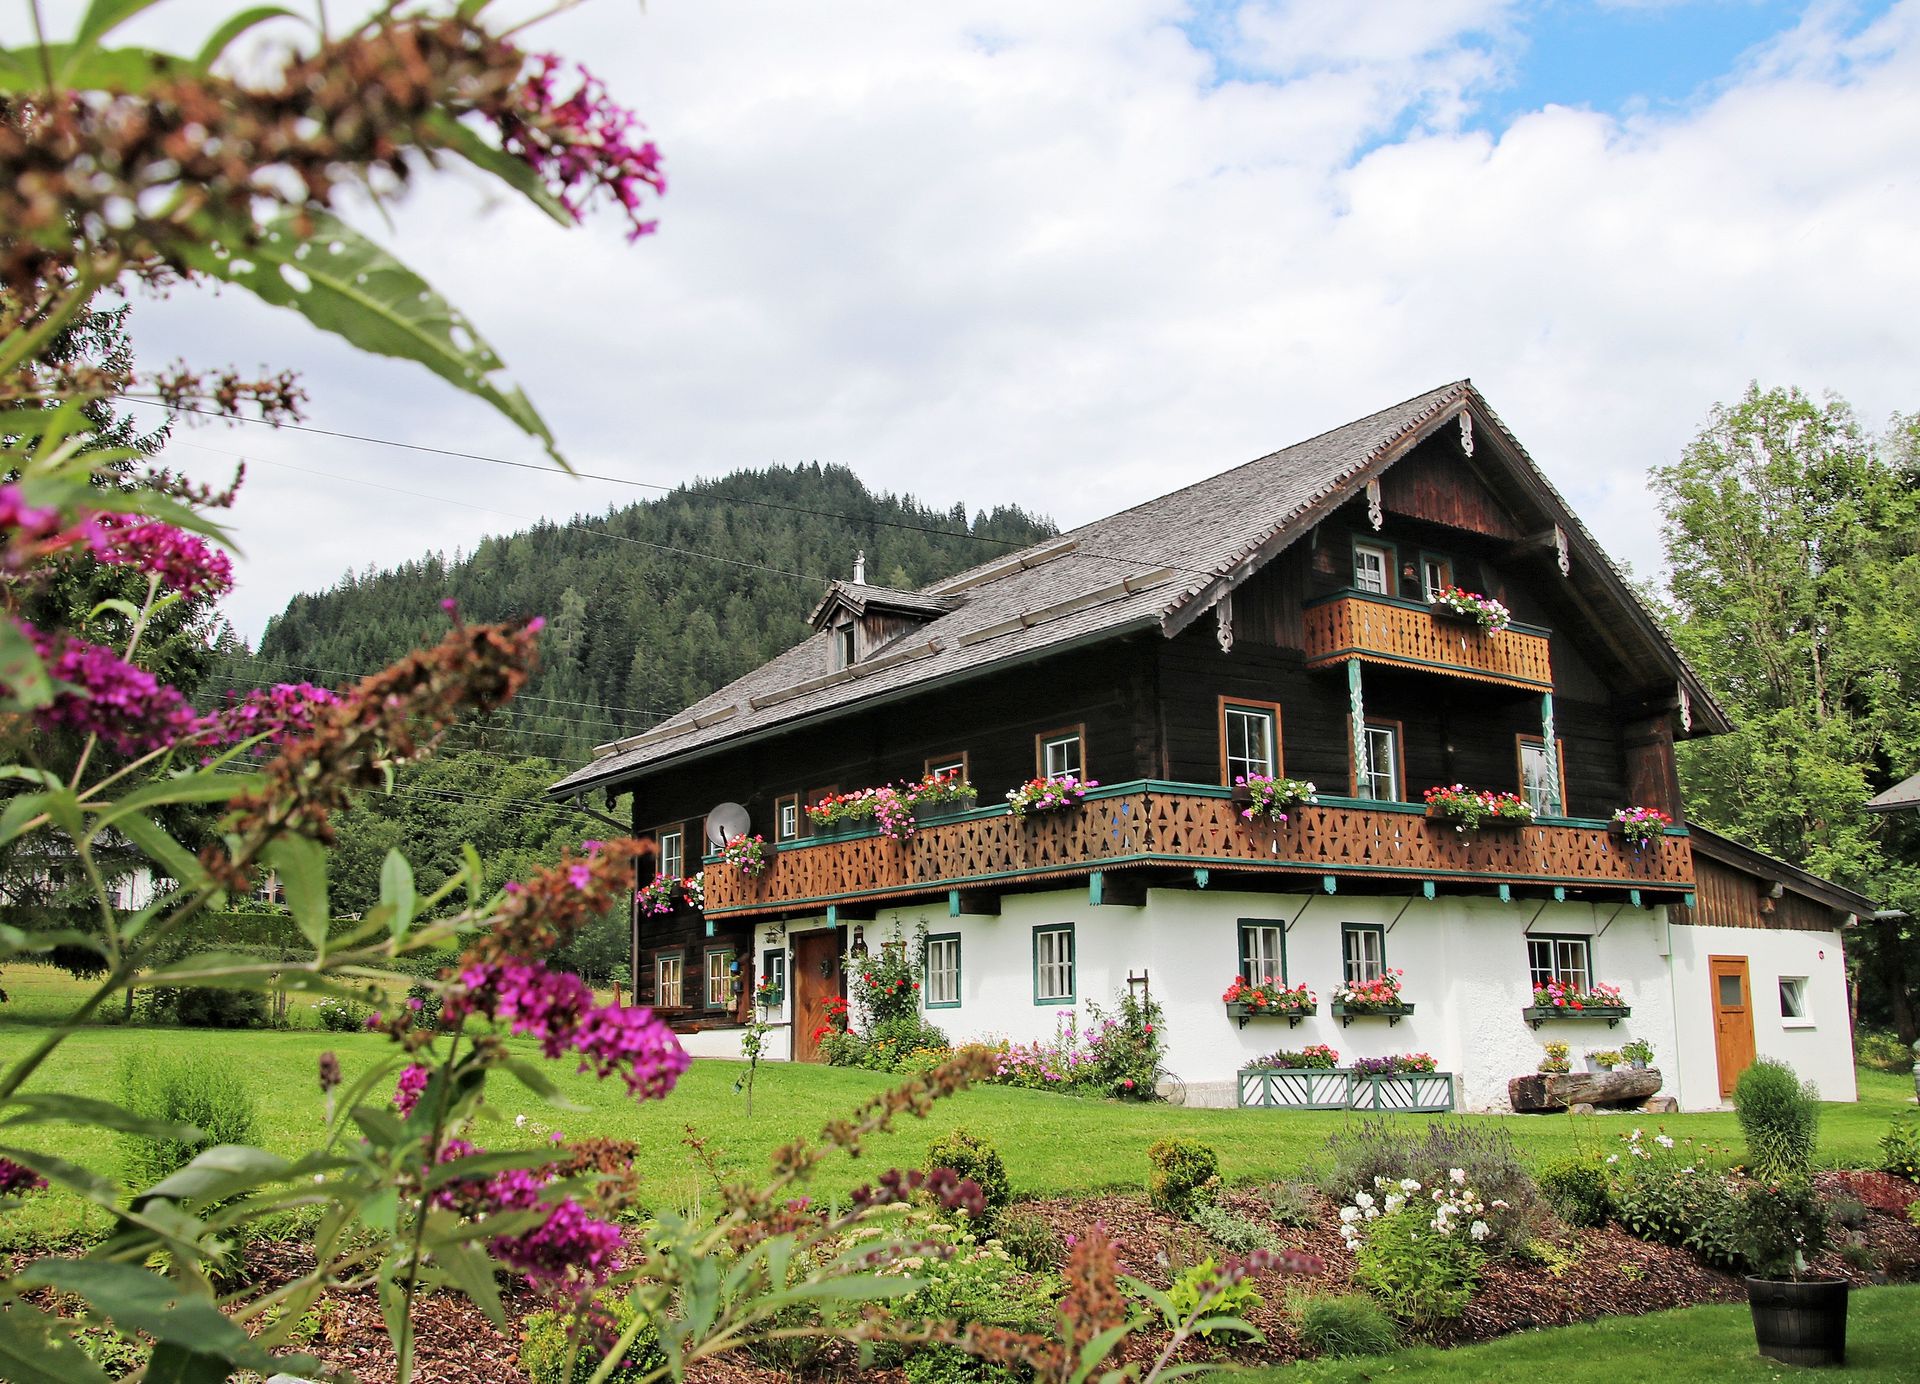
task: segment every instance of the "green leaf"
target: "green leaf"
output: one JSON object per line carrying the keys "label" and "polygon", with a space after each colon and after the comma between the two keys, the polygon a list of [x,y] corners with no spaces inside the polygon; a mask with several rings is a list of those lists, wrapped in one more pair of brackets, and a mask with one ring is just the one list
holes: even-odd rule
{"label": "green leaf", "polygon": [[136,811],[119,815],[113,824],[116,830],[126,837],[149,859],[160,866],[164,873],[187,888],[196,888],[206,882],[207,876],[197,857],[183,846],[163,827],[151,818]]}
{"label": "green leaf", "polygon": [[284,1158],[261,1149],[240,1145],[216,1145],[201,1152],[188,1164],[133,1198],[136,1208],[149,1199],[163,1199],[198,1204],[216,1202],[260,1186],[284,1180],[292,1165]]}
{"label": "green leaf", "polygon": [[485,872],[480,856],[472,844],[468,842],[462,842],[462,854],[468,886],[470,906],[477,912],[482,905],[485,888]]}
{"label": "green leaf", "polygon": [[44,812],[45,798],[44,794],[24,794],[12,799],[0,815],[0,845],[13,841],[25,832],[28,824]]}
{"label": "green leaf", "polygon": [[119,1188],[113,1181],[79,1165],[57,1156],[39,1151],[0,1146],[0,1155],[19,1163],[55,1183],[61,1184],[102,1205],[113,1206],[119,1199]]}
{"label": "green leaf", "polygon": [[288,9],[275,5],[266,5],[244,10],[223,22],[201,48],[195,60],[196,65],[203,70],[210,69],[233,43],[254,27],[277,18],[296,19],[305,24],[305,20]]}
{"label": "green leaf", "polygon": [[398,1204],[397,1190],[386,1186],[361,1203],[360,1218],[370,1228],[385,1235],[391,1235],[397,1226]]}
{"label": "green leaf", "polygon": [[90,622],[96,619],[102,614],[109,611],[120,613],[130,620],[137,621],[140,616],[140,608],[130,601],[120,598],[108,598],[95,605],[88,613],[86,620]]}
{"label": "green leaf", "polygon": [[442,108],[428,113],[426,124],[453,151],[483,171],[506,183],[563,226],[574,228],[577,220],[550,190],[541,176],[524,160],[487,141],[479,132]]}
{"label": "green leaf", "polygon": [[269,843],[263,855],[284,887],[288,906],[301,933],[317,951],[324,952],[330,924],[327,885],[327,853],[321,843],[299,836],[282,836]]}
{"label": "green leaf", "polygon": [[73,48],[77,51],[91,50],[106,35],[144,10],[153,6],[159,0],[92,0],[86,11],[73,38]]}
{"label": "green leaf", "polygon": [[389,932],[396,939],[403,937],[412,923],[417,902],[413,874],[410,864],[397,848],[390,848],[383,862],[380,877],[380,901],[394,910],[388,921]]}
{"label": "green leaf", "polygon": [[150,1384],[226,1384],[233,1374],[231,1363],[219,1355],[198,1352],[170,1343],[158,1343],[151,1355],[143,1378]]}
{"label": "green leaf", "polygon": [[15,1384],[109,1384],[108,1376],[73,1342],[69,1333],[31,1304],[14,1299],[0,1315],[0,1378]]}
{"label": "green leaf", "polygon": [[34,710],[48,705],[54,698],[54,685],[35,646],[18,623],[9,618],[0,618],[0,686],[5,688],[5,699],[0,701],[0,708],[19,711]]}
{"label": "green leaf", "polygon": [[0,1124],[6,1126],[55,1122],[86,1123],[117,1131],[185,1142],[196,1142],[206,1136],[191,1124],[143,1117],[110,1102],[90,1097],[53,1092],[24,1092],[9,1098],[4,1107],[10,1112]]}
{"label": "green leaf", "polygon": [[[191,268],[246,289],[269,303],[295,310],[316,326],[369,353],[416,361],[457,387],[485,400],[561,461],[546,424],[518,388],[494,381],[503,364],[466,320],[418,275],[356,230],[322,210],[302,206],[277,213],[258,227],[201,219],[191,234],[169,246]],[[304,237],[298,229],[304,221],[311,229]]]}
{"label": "green leaf", "polygon": [[[447,1279],[483,1312],[496,1327],[504,1327],[505,1315],[495,1275],[495,1266],[490,1257],[472,1246],[445,1239],[436,1239],[434,1247],[435,1262],[444,1270]],[[436,1221],[449,1213],[436,1210],[430,1219]]]}

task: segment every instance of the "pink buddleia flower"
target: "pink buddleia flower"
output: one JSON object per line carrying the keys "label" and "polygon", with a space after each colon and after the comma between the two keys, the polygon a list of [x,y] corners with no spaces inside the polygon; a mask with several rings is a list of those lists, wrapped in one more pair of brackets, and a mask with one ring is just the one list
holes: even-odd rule
{"label": "pink buddleia flower", "polygon": [[403,1117],[411,1114],[428,1085],[430,1070],[424,1065],[413,1063],[406,1067],[400,1075],[392,1102]]}
{"label": "pink buddleia flower", "polygon": [[124,660],[107,648],[66,636],[49,636],[22,621],[21,627],[37,648],[51,678],[68,687],[35,714],[43,730],[65,729],[95,736],[121,754],[135,756],[176,743],[192,734],[198,721],[182,694],[147,671]]}
{"label": "pink buddleia flower", "polygon": [[580,220],[588,204],[602,195],[620,206],[628,218],[630,241],[652,232],[657,224],[641,214],[641,203],[648,193],[664,193],[665,179],[657,147],[644,136],[644,127],[631,112],[611,101],[602,82],[576,64],[577,85],[564,99],[559,93],[564,62],[552,54],[537,56],[520,89],[519,109],[498,116],[503,148],[532,167],[567,211]]}
{"label": "pink buddleia flower", "polygon": [[269,744],[280,745],[303,737],[326,708],[337,706],[341,699],[333,692],[305,681],[258,689],[201,719],[196,730],[200,739],[211,747],[225,747],[265,735]]}
{"label": "pink buddleia flower", "polygon": [[112,514],[96,515],[92,547],[104,563],[129,565],[158,578],[165,588],[190,596],[223,594],[232,589],[233,576],[230,558],[199,537],[162,522]]}
{"label": "pink buddleia flower", "polygon": [[597,1286],[623,1267],[624,1242],[618,1225],[591,1216],[576,1200],[567,1197],[554,1207],[544,1224],[522,1234],[496,1237],[488,1243],[491,1253],[502,1263],[540,1284],[589,1288]]}
{"label": "pink buddleia flower", "polygon": [[30,1169],[10,1159],[0,1157],[0,1196],[12,1196],[27,1192],[43,1189],[48,1185],[45,1179]]}

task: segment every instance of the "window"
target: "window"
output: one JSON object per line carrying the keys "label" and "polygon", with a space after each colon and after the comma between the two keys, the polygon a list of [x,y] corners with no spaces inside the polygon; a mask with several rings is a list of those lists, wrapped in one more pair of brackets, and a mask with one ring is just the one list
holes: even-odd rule
{"label": "window", "polygon": [[1425,599],[1429,602],[1436,600],[1441,591],[1454,585],[1450,562],[1446,559],[1432,556],[1422,556],[1422,584]]}
{"label": "window", "polygon": [[833,627],[831,648],[832,670],[837,671],[852,666],[855,662],[855,627],[850,621]]}
{"label": "window", "polygon": [[1279,710],[1276,704],[1231,701],[1221,698],[1221,743],[1223,782],[1230,785],[1243,776],[1272,776],[1279,771]]}
{"label": "window", "polygon": [[658,953],[655,957],[655,993],[654,1006],[660,1008],[677,1008],[683,1006],[682,979],[683,975],[681,954],[677,951]]}
{"label": "window", "polygon": [[733,986],[737,964],[732,951],[727,949],[710,949],[705,954],[705,1003],[708,1008],[724,1009],[732,1007],[734,996]]}
{"label": "window", "polygon": [[1249,986],[1270,982],[1286,985],[1285,934],[1282,924],[1242,918],[1239,922],[1240,974]]}
{"label": "window", "polygon": [[763,982],[770,984],[784,997],[786,993],[787,973],[787,954],[784,947],[762,951],[761,975]]}
{"label": "window", "polygon": [[1384,927],[1367,924],[1342,924],[1342,941],[1344,977],[1347,984],[1359,984],[1380,979],[1384,974]]}
{"label": "window", "polygon": [[1384,801],[1398,801],[1400,780],[1399,729],[1398,724],[1367,722],[1363,729],[1362,743],[1365,750],[1365,761],[1356,770],[1356,796]]}
{"label": "window", "polygon": [[1806,987],[1808,980],[1804,977],[1793,977],[1781,976],[1778,981],[1780,1016],[1787,1026],[1811,1026],[1811,1016],[1807,1003]]}
{"label": "window", "polygon": [[782,842],[798,839],[801,808],[798,794],[794,794],[775,799],[776,841]]}
{"label": "window", "polygon": [[[804,795],[803,803],[807,805],[817,804],[838,792],[838,784],[832,784],[810,790]],[[801,820],[802,828],[810,830],[811,822],[803,813]]]}
{"label": "window", "polygon": [[1565,764],[1564,741],[1556,739],[1557,773],[1550,773],[1544,738],[1539,736],[1518,736],[1518,750],[1521,793],[1539,815],[1555,817],[1565,816]]}
{"label": "window", "polygon": [[1356,542],[1353,547],[1353,585],[1357,590],[1385,595],[1391,594],[1392,560],[1390,551],[1383,546]]}
{"label": "window", "polygon": [[925,762],[924,771],[927,776],[953,776],[959,783],[970,783],[968,753],[964,752],[928,758]]}
{"label": "window", "polygon": [[1532,986],[1538,989],[1553,981],[1583,991],[1591,988],[1592,978],[1590,941],[1587,937],[1533,936],[1527,939]]}
{"label": "window", "polygon": [[930,935],[926,941],[923,999],[926,1008],[955,1008],[961,1004],[961,943],[959,934]]}
{"label": "window", "polygon": [[658,850],[658,871],[661,876],[678,879],[685,876],[684,831],[678,826],[671,828],[661,828],[656,835]]}
{"label": "window", "polygon": [[1071,1003],[1076,999],[1074,928],[1072,924],[1038,926],[1033,930],[1034,964],[1034,999],[1036,1004]]}
{"label": "window", "polygon": [[1036,737],[1036,773],[1042,777],[1082,777],[1084,773],[1084,727],[1075,727],[1044,733]]}

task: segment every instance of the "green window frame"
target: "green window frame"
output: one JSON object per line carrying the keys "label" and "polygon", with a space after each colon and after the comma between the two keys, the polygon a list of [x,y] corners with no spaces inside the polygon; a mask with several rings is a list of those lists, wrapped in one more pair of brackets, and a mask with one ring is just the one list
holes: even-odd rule
{"label": "green window frame", "polygon": [[787,977],[787,953],[784,947],[767,949],[762,952],[761,977],[763,982],[773,982],[777,987],[783,999],[786,995]]}
{"label": "green window frame", "polygon": [[[1385,940],[1386,930],[1383,925],[1367,923],[1343,923],[1341,929],[1343,976],[1347,984],[1358,984],[1377,979],[1386,974]],[[1371,957],[1367,955],[1368,947],[1358,940],[1367,935],[1374,937]],[[1372,974],[1367,973],[1369,961],[1372,963]]]}
{"label": "green window frame", "polygon": [[[1539,988],[1548,980],[1557,980],[1564,984],[1574,975],[1581,989],[1590,988],[1597,976],[1594,953],[1594,937],[1582,934],[1550,934],[1534,933],[1526,935],[1530,980],[1533,988]],[[1569,954],[1562,949],[1577,946],[1584,964],[1584,974],[1577,974],[1574,966],[1562,962]],[[1544,947],[1544,952],[1537,951],[1535,947]],[[1544,953],[1545,964],[1540,961]]]}
{"label": "green window frame", "polygon": [[[734,1000],[732,989],[736,954],[732,948],[706,948],[703,955],[702,989],[703,1007],[712,1010],[726,1010],[732,1008]],[[721,999],[715,1000],[715,980],[717,976],[725,980]],[[716,957],[720,964],[716,970]]]}
{"label": "green window frame", "polygon": [[[927,1010],[960,1008],[962,1003],[962,947],[961,934],[954,932],[929,935],[926,939],[922,988],[923,1006]],[[951,956],[951,999],[935,999],[936,954],[949,948]],[[942,966],[939,971],[944,972],[950,968]]]}
{"label": "green window frame", "polygon": [[[1237,923],[1239,974],[1248,985],[1260,985],[1272,974],[1262,963],[1277,950],[1278,983],[1284,987],[1288,984],[1287,977],[1286,926],[1283,920],[1260,918],[1240,918]],[[1267,938],[1263,933],[1274,933],[1277,940]],[[1269,940],[1275,941],[1269,948]]]}
{"label": "green window frame", "polygon": [[[1032,931],[1032,963],[1033,1001],[1035,1005],[1077,1004],[1077,942],[1074,923],[1035,925]],[[1043,977],[1057,988],[1064,981],[1064,993],[1043,992]]]}

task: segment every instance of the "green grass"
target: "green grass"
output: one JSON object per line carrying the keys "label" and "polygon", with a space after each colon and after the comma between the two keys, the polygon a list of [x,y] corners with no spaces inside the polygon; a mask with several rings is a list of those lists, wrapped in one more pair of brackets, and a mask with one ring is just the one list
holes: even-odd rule
{"label": "green grass", "polygon": [[[1702,1384],[1817,1379],[1821,1374],[1764,1359],[1757,1354],[1747,1307],[1715,1305],[1634,1317],[1606,1318],[1591,1324],[1517,1334],[1484,1344],[1446,1349],[1418,1348],[1365,1359],[1317,1362],[1254,1371],[1242,1376],[1252,1384],[1360,1384],[1386,1380],[1423,1384],[1475,1384],[1490,1380],[1551,1379],[1557,1384]],[[1851,1384],[1898,1384],[1915,1379],[1920,1348],[1920,1286],[1872,1288],[1851,1294],[1847,1366],[1837,1377]]]}
{"label": "green grass", "polygon": [[[830,1159],[815,1183],[816,1194],[841,1195],[891,1165],[918,1165],[931,1138],[959,1124],[988,1137],[1002,1150],[1016,1194],[1049,1194],[1143,1185],[1147,1145],[1168,1135],[1201,1139],[1218,1149],[1224,1176],[1235,1181],[1297,1174],[1317,1156],[1327,1136],[1358,1118],[1335,1112],[1204,1110],[1088,1101],[1054,1094],[992,1087],[973,1090],[942,1104],[928,1121],[905,1120],[897,1133],[874,1140],[862,1160]],[[618,1136],[638,1143],[643,1197],[656,1206],[691,1207],[704,1189],[685,1142],[689,1125],[728,1171],[757,1174],[772,1151],[889,1086],[893,1079],[872,1073],[779,1063],[762,1065],[750,1120],[733,1086],[743,1063],[700,1060],[665,1102],[635,1103],[618,1082],[599,1083],[555,1062],[548,1067],[577,1110],[553,1109],[503,1075],[489,1087],[492,1120],[472,1133],[476,1143],[497,1147],[533,1142],[550,1134]],[[91,1026],[72,1034],[29,1086],[115,1099],[121,1055],[189,1051],[226,1055],[258,1097],[263,1143],[290,1155],[318,1138],[324,1117],[316,1067],[322,1051],[336,1051],[348,1081],[393,1052],[381,1036],[305,1030],[258,1032]],[[1874,1166],[1887,1122],[1910,1105],[1910,1081],[1862,1071],[1860,1104],[1824,1106],[1819,1157],[1830,1166]],[[12,967],[0,981],[12,998],[0,1011],[0,1065],[20,1058],[81,991],[77,983],[40,967]],[[1474,1116],[1510,1127],[1529,1159],[1541,1160],[1611,1142],[1632,1126],[1627,1118]],[[32,1198],[0,1224],[0,1247],[21,1245],[104,1224],[73,1199],[56,1193]],[[38,1126],[17,1132],[21,1143],[60,1152],[104,1173],[119,1173],[113,1143],[70,1128]],[[1633,1118],[1674,1134],[1739,1145],[1739,1127],[1730,1113]]]}

